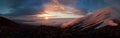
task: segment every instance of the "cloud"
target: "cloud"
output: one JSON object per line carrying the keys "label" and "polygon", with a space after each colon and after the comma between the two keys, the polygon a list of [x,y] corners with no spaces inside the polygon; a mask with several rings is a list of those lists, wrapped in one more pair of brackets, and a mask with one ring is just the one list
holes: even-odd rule
{"label": "cloud", "polygon": [[120,0],[104,0],[105,2],[111,5],[118,6],[120,6]]}
{"label": "cloud", "polygon": [[[43,7],[42,4],[48,2],[43,0],[12,0],[11,2],[13,2],[13,3],[11,3],[12,5],[10,6],[13,9],[10,14],[8,14],[9,16],[33,15],[33,14],[36,14],[38,11],[42,11]],[[14,1],[14,2],[13,1]]]}
{"label": "cloud", "polygon": [[[43,11],[43,4],[51,2],[51,0],[6,0],[5,3],[6,1],[8,2],[9,1],[9,3],[7,3],[8,4],[7,7],[5,7],[3,6],[3,9],[1,10],[0,11],[1,11],[9,16],[23,16],[23,15],[34,15],[34,14],[37,14],[39,12],[39,13]],[[78,0],[69,0],[69,1],[68,0],[58,0],[58,2],[60,2],[61,4],[65,4],[66,5],[68,4],[68,5],[71,4],[72,5],[71,3],[74,3],[77,2]],[[9,6],[8,6],[9,5]],[[2,8],[2,7],[1,7]],[[9,8],[9,9],[8,9]],[[4,10],[3,9],[4,9]],[[7,11],[8,10],[8,11]],[[5,13],[6,12],[6,13]]]}

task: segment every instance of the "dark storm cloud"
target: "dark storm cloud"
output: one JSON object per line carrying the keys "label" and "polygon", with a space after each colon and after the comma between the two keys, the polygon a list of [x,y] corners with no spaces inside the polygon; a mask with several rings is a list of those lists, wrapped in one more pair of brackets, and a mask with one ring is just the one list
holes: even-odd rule
{"label": "dark storm cloud", "polygon": [[42,4],[46,2],[47,1],[39,0],[16,0],[12,1],[13,3],[14,4],[10,7],[14,9],[13,10],[11,14],[8,15],[15,16],[28,15],[36,14],[38,10],[39,11],[42,11]]}
{"label": "dark storm cloud", "polygon": [[31,14],[30,15],[32,14],[36,14],[38,10],[39,11],[42,11],[42,7],[43,9],[42,4],[49,2],[51,1],[49,0],[0,0],[0,14],[5,14],[10,16],[14,16],[27,15]]}
{"label": "dark storm cloud", "polygon": [[120,5],[120,0],[104,0],[105,2],[113,6],[119,7]]}
{"label": "dark storm cloud", "polygon": [[74,3],[78,2],[76,1],[81,1],[79,0],[58,0],[58,2],[62,3],[60,4],[69,5],[74,5]]}
{"label": "dark storm cloud", "polygon": [[13,9],[9,7],[12,5],[10,4],[11,2],[7,0],[0,0],[0,14],[6,14],[8,13]]}

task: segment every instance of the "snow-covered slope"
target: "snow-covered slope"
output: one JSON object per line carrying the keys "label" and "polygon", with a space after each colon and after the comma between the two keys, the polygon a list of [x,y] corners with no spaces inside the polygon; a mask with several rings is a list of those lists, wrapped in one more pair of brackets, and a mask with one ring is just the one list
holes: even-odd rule
{"label": "snow-covered slope", "polygon": [[[120,18],[120,9],[119,9],[115,7],[109,6],[111,7],[108,7],[98,10],[92,14],[85,17],[81,19],[81,20],[74,24],[69,27],[71,29],[77,29],[75,28],[79,29],[84,30],[82,29],[94,28],[98,28],[102,27],[106,25],[117,26],[119,24],[117,23],[116,23],[112,20],[114,19],[118,19]],[[120,21],[120,20],[117,20],[119,21]]]}

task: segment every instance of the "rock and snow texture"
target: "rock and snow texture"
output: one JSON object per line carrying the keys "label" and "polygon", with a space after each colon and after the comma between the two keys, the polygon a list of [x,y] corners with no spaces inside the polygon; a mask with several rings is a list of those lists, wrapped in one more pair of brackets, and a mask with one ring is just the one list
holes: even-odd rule
{"label": "rock and snow texture", "polygon": [[[81,26],[83,30],[84,29],[93,27],[96,28],[94,27],[95,25],[97,29],[98,28],[102,27],[106,25],[115,26],[119,25],[112,20],[115,19],[119,19],[120,17],[120,9],[118,9],[115,7],[109,6],[111,7],[108,7],[98,10],[92,14],[83,18],[79,21],[76,23],[72,25],[71,24],[71,28],[74,28],[72,29],[77,28],[81,28]],[[103,24],[100,24],[101,23]],[[98,25],[99,24],[101,25]]]}

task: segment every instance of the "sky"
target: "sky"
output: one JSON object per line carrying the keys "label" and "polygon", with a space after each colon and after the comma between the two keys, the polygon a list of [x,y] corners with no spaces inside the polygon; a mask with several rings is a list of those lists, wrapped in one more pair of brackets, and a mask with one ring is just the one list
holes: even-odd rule
{"label": "sky", "polygon": [[[45,5],[50,3],[54,1],[55,0],[0,0],[0,15],[5,15],[9,17],[14,17],[14,19],[28,19],[29,18],[33,20],[33,18],[36,18],[32,15],[38,14],[42,14],[45,9],[44,7]],[[94,12],[99,9],[104,8],[108,6],[114,6],[119,7],[120,5],[120,0],[57,0],[61,5],[73,7],[75,8],[71,9],[72,10],[77,10],[75,9],[79,10],[79,12],[73,11],[77,13],[74,14],[81,14],[79,15],[84,14],[88,14]]]}
{"label": "sky", "polygon": [[[36,13],[35,12],[39,11],[37,10],[42,11],[42,5],[51,1],[52,0],[0,0],[0,6],[1,10],[0,8],[0,14],[5,14],[18,15],[30,14],[34,14]],[[120,3],[119,4],[120,0],[77,0],[71,1],[65,0],[68,2],[61,2],[60,0],[60,4],[61,3],[74,6],[78,8],[84,8],[88,10],[89,12],[97,10],[101,8],[103,8],[107,6],[115,5],[119,5]],[[21,12],[22,12],[22,13],[21,14]],[[25,12],[25,13],[24,14],[24,12]],[[34,12],[34,13],[33,13],[33,12]]]}

